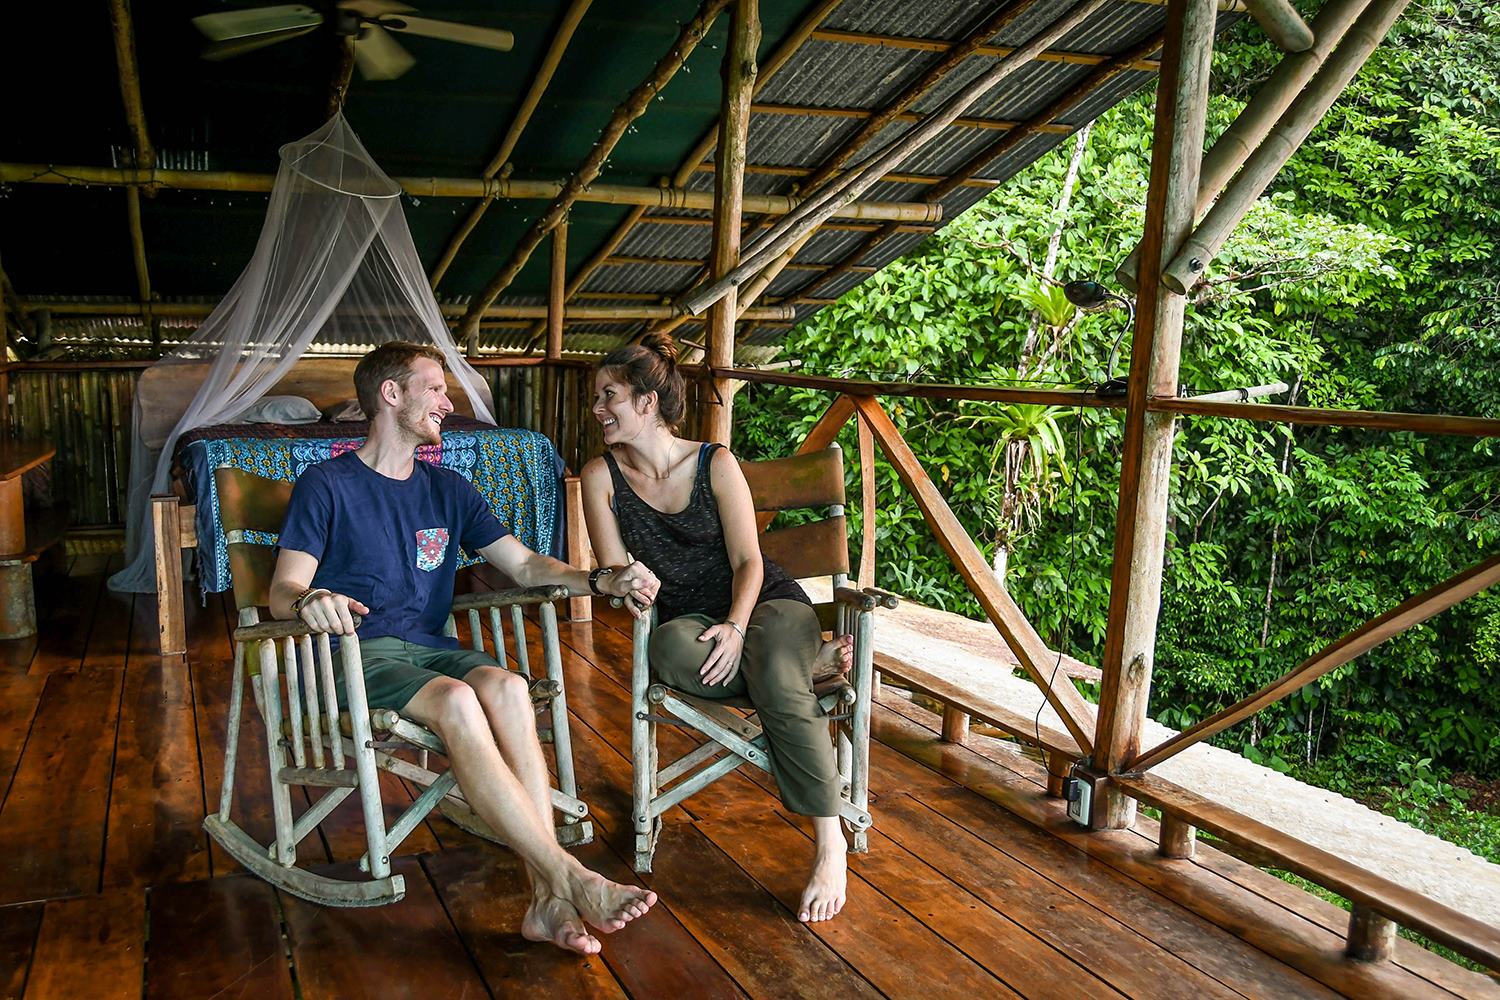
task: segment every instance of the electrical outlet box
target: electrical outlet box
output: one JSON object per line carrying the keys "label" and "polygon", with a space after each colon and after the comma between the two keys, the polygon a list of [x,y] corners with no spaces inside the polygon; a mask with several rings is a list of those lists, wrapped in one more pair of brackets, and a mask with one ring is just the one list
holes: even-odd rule
{"label": "electrical outlet box", "polygon": [[1075,822],[1084,827],[1089,827],[1092,801],[1092,786],[1088,781],[1073,777],[1065,779],[1064,792],[1067,803],[1067,815]]}

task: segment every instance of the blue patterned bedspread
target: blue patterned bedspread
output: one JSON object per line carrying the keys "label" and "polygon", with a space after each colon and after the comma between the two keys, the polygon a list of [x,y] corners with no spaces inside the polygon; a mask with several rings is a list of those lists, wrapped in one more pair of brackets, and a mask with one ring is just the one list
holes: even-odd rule
{"label": "blue patterned bedspread", "polygon": [[[444,431],[439,444],[418,447],[417,458],[458,472],[477,487],[503,525],[530,548],[562,559],[565,552],[560,485],[564,467],[551,441],[539,432],[508,428]],[[226,540],[220,524],[214,469],[227,466],[275,480],[294,481],[307,467],[361,446],[364,437],[293,439],[269,438],[212,438],[194,441],[179,449],[177,459],[196,504],[197,568],[203,594],[228,590],[231,584]],[[467,566],[481,561],[464,551],[459,566]],[[259,540],[274,544],[274,535]]]}

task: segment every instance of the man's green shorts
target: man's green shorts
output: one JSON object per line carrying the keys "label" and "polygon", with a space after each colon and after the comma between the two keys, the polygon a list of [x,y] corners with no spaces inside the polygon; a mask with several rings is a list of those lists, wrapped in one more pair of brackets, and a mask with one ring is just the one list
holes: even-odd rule
{"label": "man's green shorts", "polygon": [[[499,665],[487,652],[464,648],[438,648],[410,643],[396,637],[381,637],[359,642],[369,708],[387,708],[400,711],[423,686],[437,677],[462,678],[477,667]],[[336,671],[336,689],[340,706],[347,709],[347,697],[342,669]]]}

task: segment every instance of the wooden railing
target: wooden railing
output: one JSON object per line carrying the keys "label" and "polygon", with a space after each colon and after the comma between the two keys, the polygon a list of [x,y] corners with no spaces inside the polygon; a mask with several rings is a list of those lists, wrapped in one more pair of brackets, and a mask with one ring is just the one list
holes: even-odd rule
{"label": "wooden railing", "polygon": [[[1164,858],[1191,858],[1198,829],[1253,852],[1351,901],[1352,908],[1345,953],[1358,960],[1388,959],[1397,925],[1408,927],[1494,970],[1500,970],[1500,930],[1189,790],[1145,772],[1149,768],[1247,718],[1387,640],[1500,581],[1499,554],[1415,596],[1338,639],[1276,681],[1195,726],[1130,759],[1120,772],[1093,776],[1097,788],[1108,787],[1162,812],[1160,852]],[[1066,676],[1058,680],[1049,668],[1055,657],[999,582],[874,394],[944,398],[943,387],[860,382],[871,393],[849,393],[850,382],[811,376],[723,369],[716,376],[827,389],[838,393],[796,451],[800,453],[828,447],[851,418],[858,423],[864,523],[860,575],[873,581],[875,494],[873,456],[877,444],[923,513],[929,527],[1007,645],[1063,722],[1066,734],[1035,725],[1002,706],[987,703],[946,679],[924,674],[912,687],[946,705],[944,738],[962,740],[964,733],[947,722],[954,714],[971,715],[1047,752],[1050,794],[1062,795],[1063,777],[1075,762],[1087,764],[1096,738],[1094,713]],[[1362,425],[1358,420],[1370,414],[1308,410],[1309,422],[1409,429],[1464,435],[1500,436],[1500,421],[1411,414],[1382,414]],[[1116,403],[1050,390],[954,387],[965,398],[1008,399],[1066,398],[1066,405],[1110,407]],[[1190,410],[1185,400],[1153,400],[1153,408]],[[1301,408],[1275,407],[1283,413]]]}

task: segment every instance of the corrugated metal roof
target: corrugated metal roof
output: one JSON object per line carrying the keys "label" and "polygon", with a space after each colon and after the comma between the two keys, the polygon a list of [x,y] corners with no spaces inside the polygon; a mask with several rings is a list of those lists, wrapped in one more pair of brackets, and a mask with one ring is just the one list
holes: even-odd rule
{"label": "corrugated metal roof", "polygon": [[[311,130],[328,75],[326,51],[291,41],[260,54],[212,64],[181,58],[194,38],[176,5],[139,5],[135,13],[147,120],[167,166],[268,171],[278,142]],[[346,109],[350,120],[390,173],[476,176],[504,133],[564,7],[564,0],[545,0],[501,13],[483,0],[446,0],[439,17],[514,28],[517,49],[504,59],[443,43],[410,40],[419,65],[396,82],[353,84]],[[941,57],[929,49],[811,38],[756,95],[757,104],[807,107],[807,113],[755,113],[749,125],[748,158],[752,167],[792,168],[795,174],[750,172],[744,186],[750,194],[789,194],[864,124],[837,109],[877,112]],[[581,162],[611,110],[644,76],[697,6],[694,0],[667,0],[649,5],[599,1],[591,7],[534,121],[511,158],[515,179],[558,179]],[[44,291],[127,300],[133,292],[123,210],[113,194],[14,185],[0,205],[0,253],[20,294]],[[265,196],[170,192],[145,202],[147,248],[156,288],[175,301],[215,301],[252,250]],[[602,181],[645,186],[676,174],[693,142],[711,129],[718,110],[718,66],[728,37],[725,18],[619,144]],[[38,101],[0,134],[0,159],[24,162],[109,163],[131,144],[114,100],[80,113],[58,95],[28,90]],[[975,0],[846,0],[823,21],[822,28],[896,38],[946,41],[961,38],[997,8]],[[837,266],[884,224],[836,220],[817,233],[769,289],[775,299],[814,287],[816,299],[834,298],[925,238],[930,227],[892,234],[867,254],[859,269],[820,284],[814,265]],[[1038,60],[1020,68],[964,111],[967,118],[1026,123],[1094,72],[1095,65]],[[511,201],[489,214],[440,287],[444,301],[463,305],[509,254],[545,203]],[[652,209],[620,240],[613,257],[703,261],[711,247],[711,230],[704,212]],[[1122,0],[1108,4],[1053,48],[1105,57],[1125,53],[1163,30],[1165,8]],[[581,286],[585,293],[669,299],[685,290],[697,271],[692,266],[630,262],[599,267]],[[954,126],[899,164],[898,172],[945,177],[1008,135],[1002,129]],[[435,262],[469,208],[462,200],[422,198],[404,204],[423,262]],[[630,209],[624,206],[578,205],[570,215],[570,273],[597,254]],[[85,52],[67,31],[33,30],[26,37],[67,39],[67,62],[86,77],[77,84],[97,94],[118,92],[107,31]],[[139,318],[82,319],[71,315],[52,324],[58,343],[92,334],[134,351],[150,341]],[[1076,129],[1151,80],[1153,73],[1131,69],[1107,81],[1052,123]],[[813,7],[812,0],[762,0],[762,65]],[[977,175],[1004,181],[1066,139],[1056,131],[1026,135]],[[1035,0],[989,44],[1020,45],[1073,6],[1074,0]],[[567,350],[600,352],[640,330],[643,322],[568,324]],[[911,107],[928,114],[995,63],[995,56],[971,56]],[[505,301],[541,303],[548,268],[543,250],[524,268]],[[927,182],[882,180],[862,201],[917,202],[927,197]],[[531,337],[527,326],[485,325],[482,342],[488,350],[520,350]],[[961,185],[940,200],[947,222],[985,196],[988,187]],[[59,213],[75,203],[81,225],[106,238],[60,243]],[[785,324],[757,324],[745,338],[746,351],[762,351],[785,333]],[[76,15],[32,5],[24,14],[32,28],[58,27]],[[858,162],[915,127],[896,120],[852,160]],[[697,170],[684,185],[691,191],[712,191],[714,172]],[[816,313],[819,303],[799,303],[799,319]],[[162,325],[174,335],[193,321],[174,320]],[[1221,30],[1240,15],[1220,15]]]}

